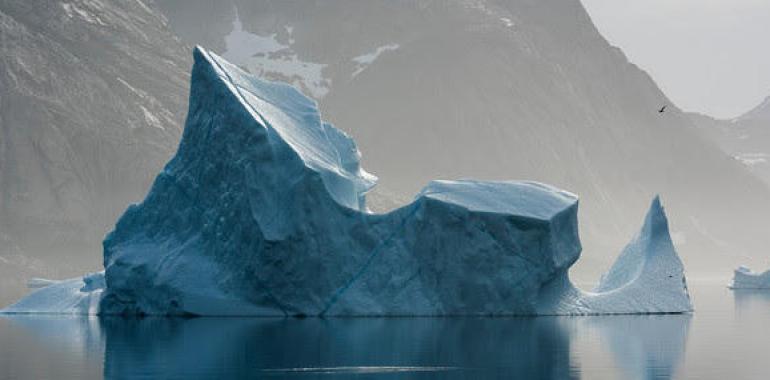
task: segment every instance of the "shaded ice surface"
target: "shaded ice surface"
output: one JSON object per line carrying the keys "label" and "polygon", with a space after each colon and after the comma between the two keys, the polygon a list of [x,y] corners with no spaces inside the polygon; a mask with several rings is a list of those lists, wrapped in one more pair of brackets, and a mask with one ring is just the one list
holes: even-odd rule
{"label": "shaded ice surface", "polygon": [[582,252],[577,227],[577,196],[540,183],[507,181],[432,181],[410,204],[385,214],[372,214],[366,209],[365,195],[377,179],[360,168],[360,154],[351,138],[321,120],[315,103],[288,85],[260,81],[212,53],[196,47],[187,123],[177,154],[159,174],[144,202],[130,207],[104,241],[105,272],[46,286],[3,311],[13,313],[51,313],[242,316],[406,316],[678,313],[692,311],[682,266],[669,236],[667,221],[659,200],[655,198],[639,235],[628,245],[594,292],[579,291],[568,279],[568,270]]}
{"label": "shaded ice surface", "polygon": [[728,286],[732,289],[770,289],[770,270],[761,273],[757,273],[745,266],[741,266],[735,270],[733,279]]}

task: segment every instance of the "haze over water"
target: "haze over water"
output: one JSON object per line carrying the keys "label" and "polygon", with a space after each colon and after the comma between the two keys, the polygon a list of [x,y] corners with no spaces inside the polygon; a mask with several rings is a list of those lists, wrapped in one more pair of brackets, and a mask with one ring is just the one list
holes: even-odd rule
{"label": "haze over water", "polygon": [[445,378],[660,379],[761,379],[770,369],[766,356],[767,343],[770,339],[770,292],[747,291],[733,292],[716,282],[698,282],[690,285],[697,311],[690,315],[511,318],[273,319],[155,319],[89,318],[54,316],[5,316],[0,319],[0,379],[39,378],[207,378],[272,377],[310,379],[326,379],[351,377],[380,379],[403,378]]}

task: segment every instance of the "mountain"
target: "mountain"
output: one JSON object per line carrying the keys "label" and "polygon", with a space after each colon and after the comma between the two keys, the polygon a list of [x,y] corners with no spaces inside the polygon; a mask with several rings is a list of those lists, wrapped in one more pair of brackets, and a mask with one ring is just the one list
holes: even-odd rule
{"label": "mountain", "polygon": [[176,148],[185,114],[187,85],[190,63],[188,50],[169,30],[165,19],[153,4],[145,1],[91,0],[58,1],[40,0],[2,0],[0,6],[0,173],[0,273],[12,273],[10,277],[3,276],[1,299],[18,296],[29,276],[63,277],[83,272],[83,268],[98,268],[101,261],[101,241],[128,204],[142,199],[156,173]]}
{"label": "mountain", "polygon": [[752,122],[763,122],[767,123],[770,122],[770,96],[768,96],[758,105],[743,115],[737,118],[736,121],[741,123]]}
{"label": "mountain", "polygon": [[[371,198],[383,205],[394,205],[386,199],[409,199],[432,178],[527,179],[549,183],[579,194],[584,258],[575,273],[587,279],[603,271],[634,229],[649,199],[658,192],[669,207],[673,238],[690,272],[730,274],[728,268],[751,258],[769,257],[765,248],[770,241],[764,215],[770,213],[770,191],[739,162],[726,155],[697,129],[689,116],[672,104],[648,75],[602,37],[578,0],[320,1],[203,1],[160,0],[159,4],[174,31],[189,44],[204,44],[228,59],[264,77],[291,83],[319,101],[322,111],[334,125],[350,133],[364,153],[362,165],[381,179]],[[665,114],[656,111],[668,103]]]}
{"label": "mountain", "polygon": [[763,102],[743,115],[733,119],[722,120],[713,118],[709,116],[695,113],[689,115],[704,134],[714,142],[726,153],[742,164],[766,183],[770,185],[770,97],[767,97]]}

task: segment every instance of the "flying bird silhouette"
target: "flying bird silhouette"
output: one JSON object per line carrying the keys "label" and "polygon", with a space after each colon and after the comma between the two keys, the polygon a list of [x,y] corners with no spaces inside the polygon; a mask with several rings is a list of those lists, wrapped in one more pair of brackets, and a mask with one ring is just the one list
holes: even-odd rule
{"label": "flying bird silhouette", "polygon": [[663,107],[658,110],[658,113],[663,113],[665,110],[667,106],[668,105],[664,105]]}

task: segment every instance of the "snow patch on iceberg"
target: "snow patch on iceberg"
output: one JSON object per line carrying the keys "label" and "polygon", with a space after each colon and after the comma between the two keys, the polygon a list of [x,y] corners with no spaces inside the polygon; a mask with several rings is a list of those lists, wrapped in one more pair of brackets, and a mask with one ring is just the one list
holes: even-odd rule
{"label": "snow patch on iceberg", "polygon": [[149,315],[345,316],[407,316],[678,313],[692,310],[682,266],[670,239],[666,217],[656,197],[639,235],[629,244],[594,293],[581,291],[570,283],[567,272],[581,254],[577,220],[577,196],[541,183],[514,181],[433,181],[410,204],[385,214],[373,214],[367,211],[365,194],[377,180],[361,168],[359,151],[351,138],[320,119],[316,104],[289,85],[261,81],[212,53],[196,47],[188,117],[178,151],[157,178],[143,203],[130,206],[104,241],[104,273],[42,287],[4,312],[36,312]]}
{"label": "snow patch on iceberg", "polygon": [[770,155],[763,153],[742,153],[744,154],[739,154],[732,156],[744,165],[749,166],[749,167],[762,164],[766,164]]}

